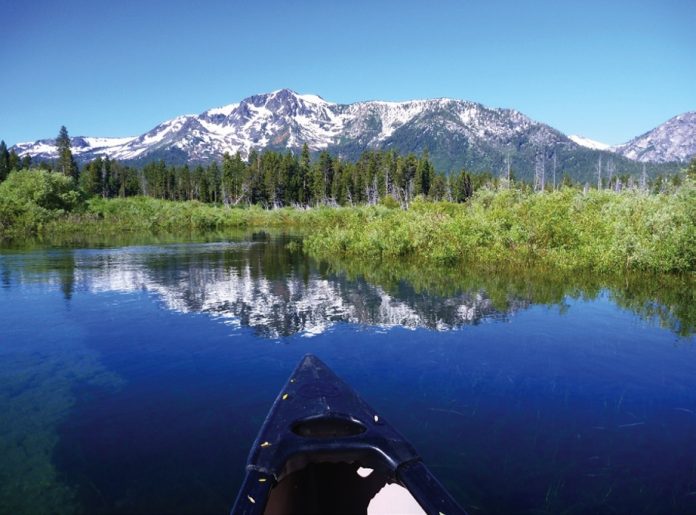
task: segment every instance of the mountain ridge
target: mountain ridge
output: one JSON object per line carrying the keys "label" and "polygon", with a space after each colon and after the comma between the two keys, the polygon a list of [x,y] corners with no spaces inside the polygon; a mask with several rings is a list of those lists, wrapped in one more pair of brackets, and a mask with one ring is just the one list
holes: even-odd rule
{"label": "mountain ridge", "polygon": [[[509,162],[519,176],[528,177],[541,156],[545,162],[553,157],[562,169],[581,179],[589,174],[598,152],[605,153],[630,173],[636,169],[630,141],[612,154],[613,148],[597,148],[597,143],[584,137],[585,145],[546,124],[537,121],[514,109],[488,107],[476,102],[447,98],[395,101],[372,100],[345,104],[332,103],[315,94],[299,94],[287,88],[268,93],[253,95],[238,102],[212,108],[198,114],[182,115],[163,122],[141,135],[123,138],[72,137],[75,159],[86,161],[101,156],[135,163],[164,158],[174,162],[203,162],[220,159],[225,152],[239,152],[245,158],[254,150],[299,151],[305,142],[313,153],[325,150],[349,159],[355,159],[366,150],[395,150],[401,153],[428,151],[437,168],[451,172],[461,168],[499,172]],[[34,142],[20,143],[13,147],[20,156],[29,155],[38,159],[53,159],[56,155],[50,138]],[[685,132],[683,148],[689,148],[689,135]],[[696,139],[696,124],[692,139]],[[656,162],[667,163],[666,158]]]}
{"label": "mountain ridge", "polygon": [[670,160],[685,162],[696,155],[696,111],[691,111],[674,116],[665,122],[641,135],[623,144],[612,147],[612,150],[628,158],[643,162],[654,162],[661,163]]}

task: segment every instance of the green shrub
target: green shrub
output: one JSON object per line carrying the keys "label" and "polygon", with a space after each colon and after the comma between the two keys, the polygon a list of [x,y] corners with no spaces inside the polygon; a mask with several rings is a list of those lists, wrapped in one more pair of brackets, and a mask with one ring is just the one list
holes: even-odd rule
{"label": "green shrub", "polygon": [[479,190],[465,203],[414,201],[408,211],[361,207],[344,210],[345,216],[331,220],[326,217],[318,218],[305,238],[305,249],[316,256],[390,260],[415,259],[430,263],[466,263],[513,264],[517,266],[544,265],[571,270],[583,269],[610,272],[626,270],[643,270],[655,272],[696,272],[696,186],[688,180],[677,192],[653,195],[631,190],[619,193],[593,190],[586,194],[571,188],[544,194],[514,190]]}
{"label": "green shrub", "polygon": [[0,183],[0,201],[17,205],[33,205],[50,210],[57,210],[70,211],[80,206],[83,202],[84,198],[71,179],[63,175],[42,170],[35,169],[31,170],[12,171],[6,180]]}
{"label": "green shrub", "polygon": [[84,198],[71,179],[62,175],[42,170],[22,170],[11,172],[5,181],[0,184],[0,238],[7,237],[36,234],[47,223],[69,212],[83,208]]}
{"label": "green shrub", "polygon": [[591,190],[587,193],[569,188],[553,192],[535,193],[530,190],[504,190],[480,189],[465,203],[433,202],[420,198],[413,199],[409,210],[402,210],[396,201],[388,197],[375,206],[300,209],[288,208],[268,210],[258,207],[223,207],[193,201],[178,202],[142,197],[110,199],[92,198],[86,203],[68,178],[42,171],[12,172],[0,188],[0,237],[34,234],[100,234],[134,232],[151,233],[204,231],[254,227],[274,227],[291,228],[304,234],[303,249],[320,258],[392,262],[407,260],[439,265],[472,264],[528,266],[552,266],[558,269],[609,272],[636,270],[659,272],[696,272],[696,184],[687,178],[674,192],[653,194],[632,190],[620,192]]}

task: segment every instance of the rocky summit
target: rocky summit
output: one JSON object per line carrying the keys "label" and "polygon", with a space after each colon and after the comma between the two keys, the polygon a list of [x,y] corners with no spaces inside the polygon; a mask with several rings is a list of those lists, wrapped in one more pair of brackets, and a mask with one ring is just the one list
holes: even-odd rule
{"label": "rocky summit", "polygon": [[[371,101],[343,104],[331,103],[316,95],[295,93],[287,88],[269,93],[251,96],[237,103],[211,109],[197,115],[183,115],[161,123],[141,136],[124,138],[78,137],[72,139],[73,153],[78,160],[85,161],[101,156],[132,162],[141,162],[159,159],[172,163],[217,161],[226,153],[240,153],[245,159],[252,150],[288,150],[297,153],[305,143],[312,152],[327,151],[348,159],[355,159],[364,151],[372,149],[392,149],[400,153],[420,153],[427,151],[438,170],[449,171],[465,168],[476,171],[487,170],[497,174],[509,166],[518,177],[529,177],[541,161],[548,168],[555,166],[578,179],[589,178],[599,154],[607,154],[626,172],[636,171],[636,160],[661,162],[683,161],[696,152],[696,113],[687,113],[622,146],[607,149],[585,144],[577,137],[570,137],[513,109],[491,108],[475,102],[446,98],[397,102]],[[53,139],[16,144],[17,153],[41,160],[56,158]],[[679,138],[675,141],[670,135],[674,127],[678,128]]]}

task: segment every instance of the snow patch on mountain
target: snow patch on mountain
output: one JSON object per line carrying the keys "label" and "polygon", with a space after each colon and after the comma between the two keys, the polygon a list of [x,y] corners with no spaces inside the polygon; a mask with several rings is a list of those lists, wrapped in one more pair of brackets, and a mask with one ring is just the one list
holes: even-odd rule
{"label": "snow patch on mountain", "polygon": [[233,104],[230,104],[216,108],[211,109],[202,114],[212,116],[228,116],[239,106],[238,102]]}
{"label": "snow patch on mountain", "polygon": [[[540,152],[563,150],[571,153],[585,147],[595,150],[615,150],[633,159],[657,160],[684,159],[694,154],[695,112],[677,117],[658,129],[622,146],[611,148],[604,144],[581,136],[568,136],[513,109],[490,108],[474,102],[446,98],[394,102],[374,101],[340,104],[329,102],[315,94],[299,94],[285,88],[269,93],[250,96],[239,102],[213,108],[196,115],[179,116],[158,125],[141,136],[126,138],[72,138],[74,156],[84,161],[100,156],[123,160],[160,158],[199,162],[221,159],[225,153],[239,153],[244,159],[254,150],[272,149],[299,152],[305,143],[311,151],[330,150],[344,156],[356,156],[364,150],[390,148],[403,152],[418,152],[428,148],[434,160],[440,159],[443,167],[462,166],[465,155],[468,165],[484,162],[486,167],[498,167],[506,155],[521,156],[522,167]],[[15,145],[15,149],[20,156],[29,155],[38,159],[52,159],[57,157],[53,139]]]}
{"label": "snow patch on mountain", "polygon": [[[101,155],[105,156],[114,154],[121,148],[133,141],[136,137],[85,137],[79,136],[71,138],[72,151],[74,156],[79,157],[85,155],[94,156]],[[55,143],[55,139],[44,139],[33,142],[24,142],[16,144],[13,148],[20,157],[27,155],[44,159],[56,159],[58,154]]]}
{"label": "snow patch on mountain", "polygon": [[423,111],[425,105],[420,101],[398,102],[370,101],[372,102],[361,102],[342,107],[342,119],[345,138],[361,140],[368,145],[383,141],[393,134],[395,130],[411,120]]}
{"label": "snow patch on mountain", "polygon": [[297,97],[309,103],[328,105],[334,105],[325,100],[321,97],[317,95],[311,94],[297,94]]}
{"label": "snow patch on mountain", "polygon": [[[334,148],[370,149],[393,144],[398,131],[410,131],[411,137],[428,135],[433,138],[450,137],[470,140],[470,144],[483,145],[493,140],[498,144],[505,144],[531,128],[536,128],[529,141],[535,145],[555,144],[564,138],[560,133],[513,110],[488,108],[476,103],[445,98],[396,102],[374,101],[335,105],[314,94],[298,94],[285,88],[271,93],[251,96],[239,102],[211,109],[197,115],[184,115],[164,122],[139,137],[108,140],[93,137],[91,142],[72,141],[76,155],[88,159],[103,155],[122,160],[145,158],[158,152],[182,151],[187,160],[198,161],[221,158],[223,154],[238,152],[246,158],[252,149],[261,150],[266,148],[299,150],[305,142],[312,151]],[[52,157],[55,153],[52,140],[17,146],[18,153],[31,155],[40,158]]]}
{"label": "snow patch on mountain", "polygon": [[578,135],[568,135],[569,139],[581,146],[595,150],[609,150],[611,146],[607,144],[582,136]]}

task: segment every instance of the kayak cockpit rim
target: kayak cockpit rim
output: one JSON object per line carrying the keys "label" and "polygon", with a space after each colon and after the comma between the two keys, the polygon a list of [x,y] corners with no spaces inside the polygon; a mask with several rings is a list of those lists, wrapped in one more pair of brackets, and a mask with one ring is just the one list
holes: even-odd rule
{"label": "kayak cockpit rim", "polygon": [[291,431],[296,435],[307,438],[342,438],[361,435],[367,430],[366,425],[356,418],[349,415],[345,415],[333,413],[330,416],[322,415],[307,417],[296,421],[291,424]]}
{"label": "kayak cockpit rim", "polygon": [[387,485],[399,485],[426,513],[465,514],[463,510],[428,470],[412,445],[405,438],[318,358],[310,354],[304,357],[276,398],[251,449],[246,466],[247,473],[232,510],[232,514],[253,515],[284,513],[319,513],[354,512],[365,513],[372,499]]}

